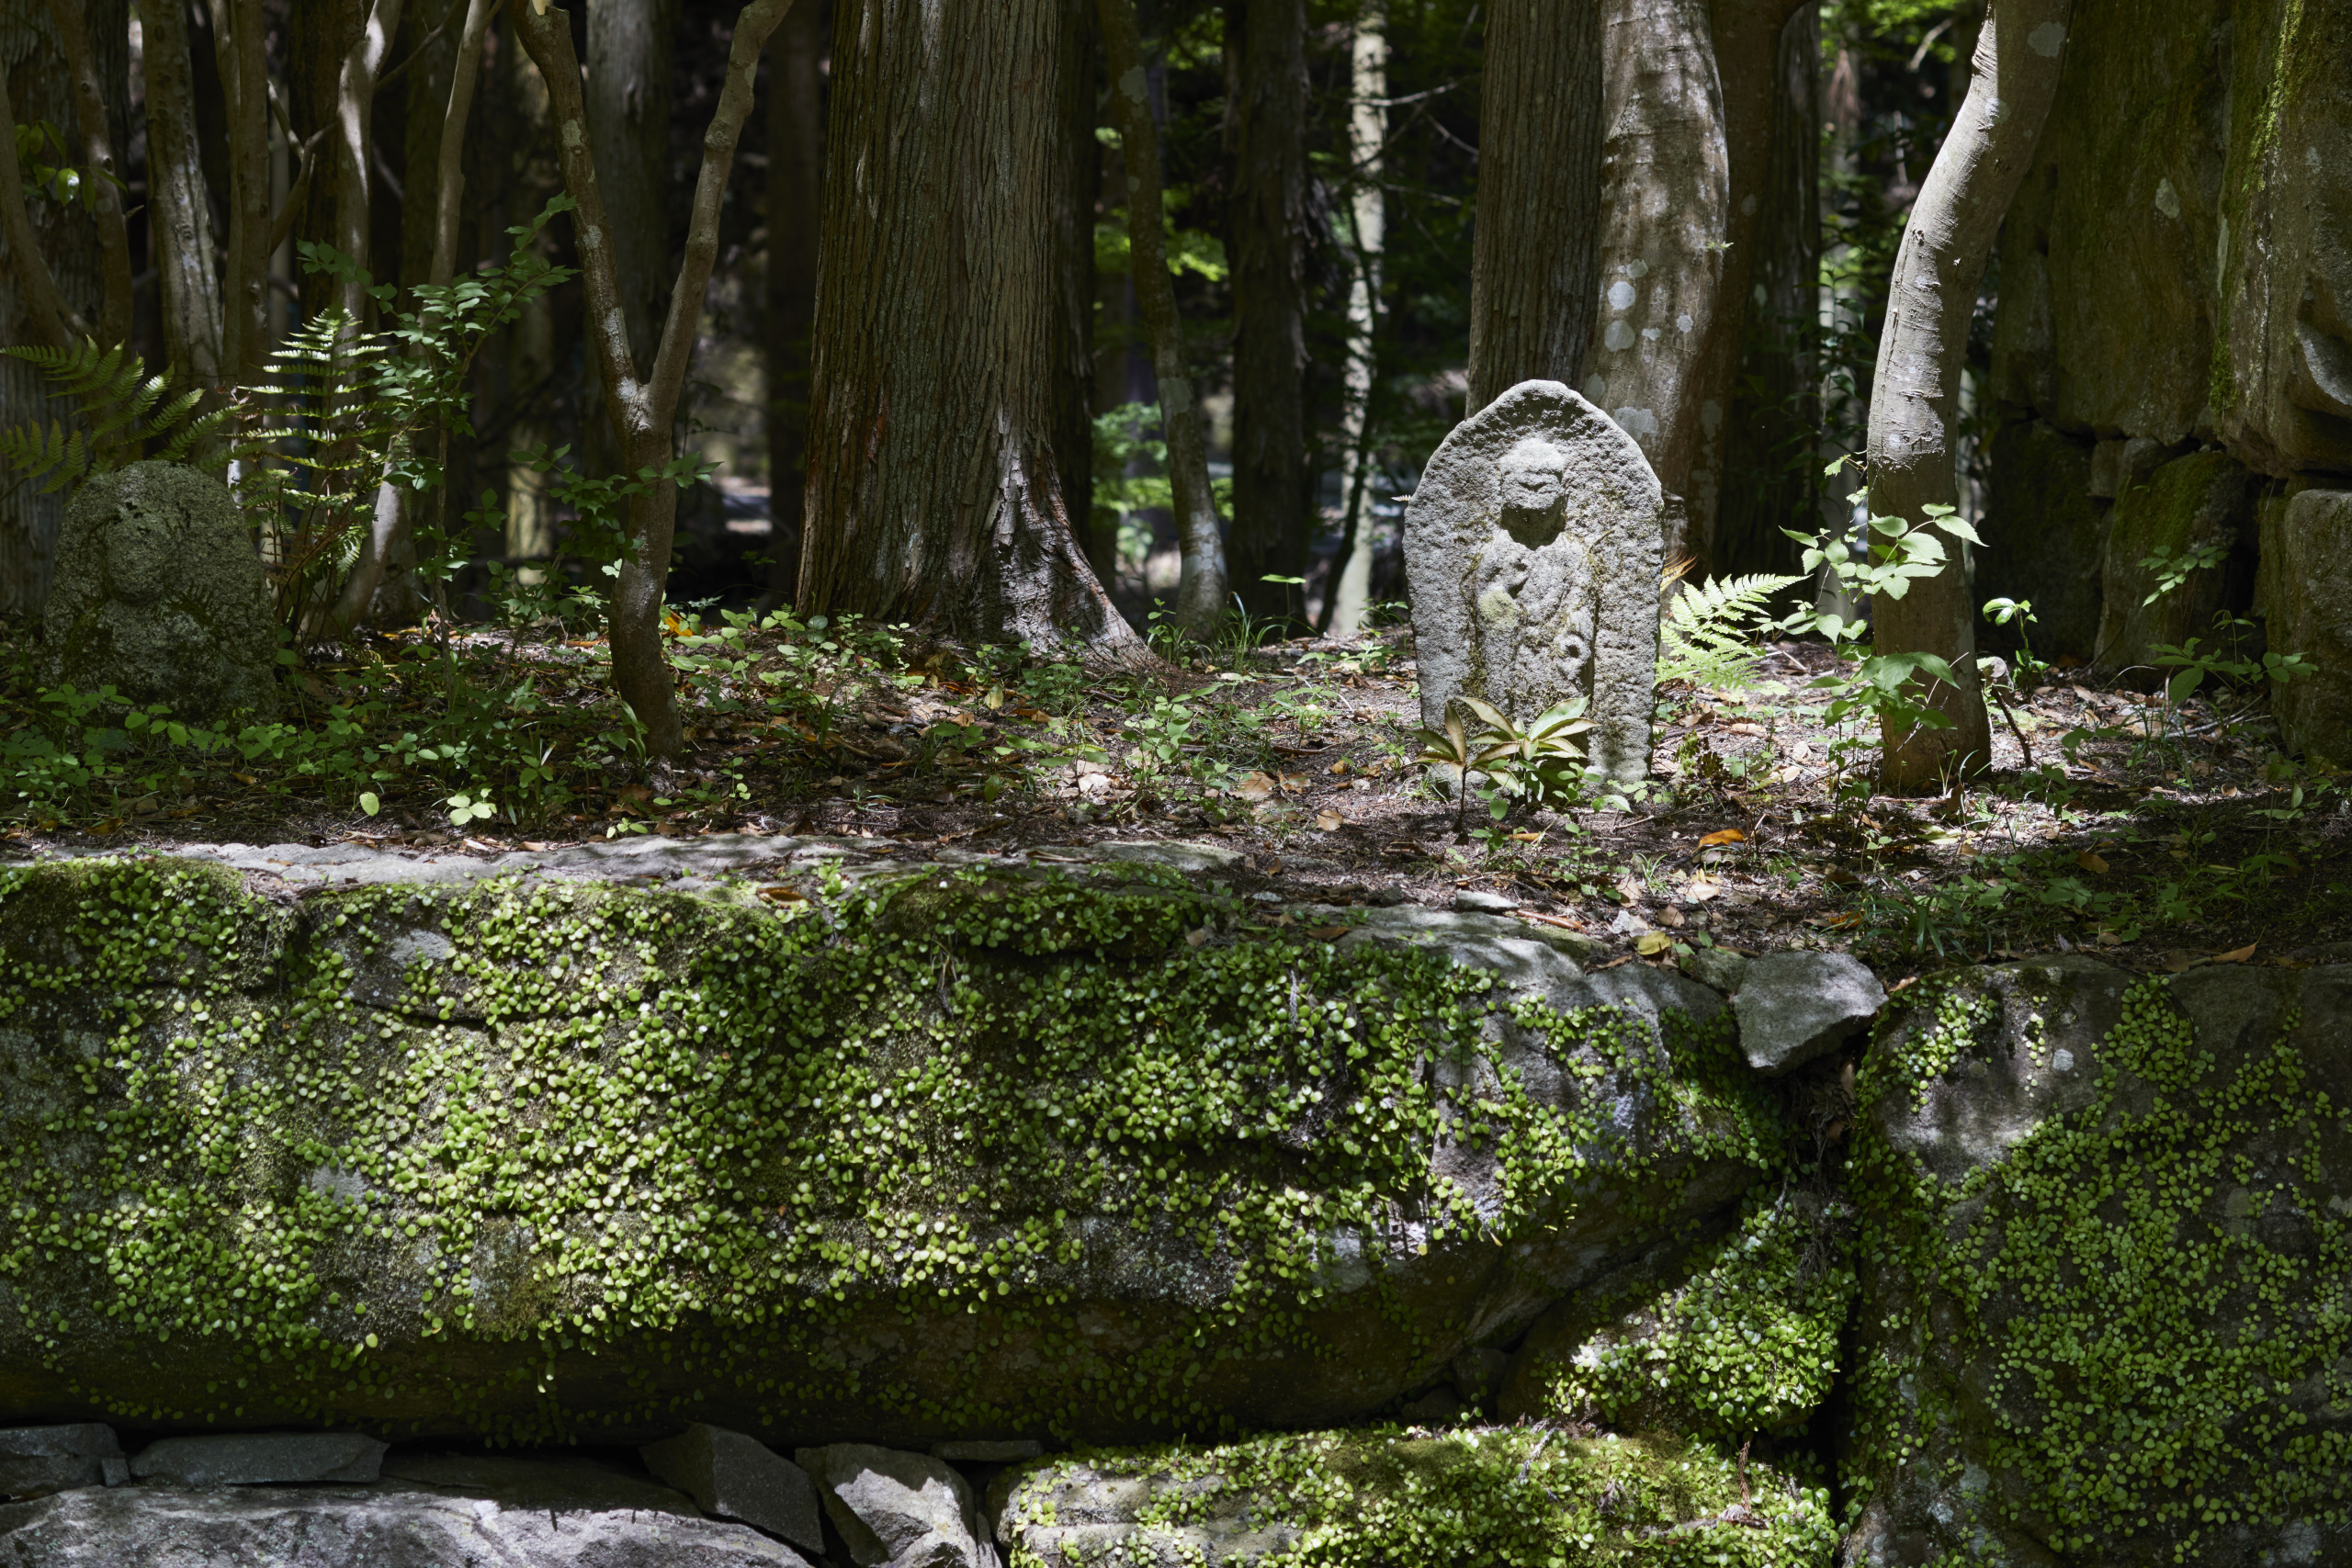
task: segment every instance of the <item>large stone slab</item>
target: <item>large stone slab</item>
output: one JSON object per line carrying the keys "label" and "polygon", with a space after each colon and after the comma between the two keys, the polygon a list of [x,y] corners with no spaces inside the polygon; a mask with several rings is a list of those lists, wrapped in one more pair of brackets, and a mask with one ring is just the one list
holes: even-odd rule
{"label": "large stone slab", "polygon": [[348,1486],[254,1487],[198,1491],[147,1486],[77,1491],[0,1507],[0,1562],[51,1568],[178,1568],[234,1564],[267,1568],[457,1568],[467,1563],[524,1568],[809,1568],[808,1559],[743,1524],[698,1518],[679,1495],[578,1462],[473,1459],[416,1461],[426,1478]]}
{"label": "large stone slab", "polygon": [[2341,1300],[2352,1256],[2352,968],[2201,967],[2172,979],[2142,977],[2078,956],[1988,966],[1923,985],[1874,1045],[1861,1074],[1862,1119],[1849,1182],[1862,1216],[1853,1425],[1843,1444],[1847,1481],[1862,1505],[1848,1560],[1874,1568],[1946,1562],[2233,1564],[2340,1562],[2352,1554],[2340,1497],[2352,1466],[2352,1325]]}
{"label": "large stone slab", "polygon": [[2304,675],[2271,687],[2271,705],[2288,750],[2352,765],[2352,489],[2305,489],[2264,503],[2257,606],[2265,617],[2270,651],[2301,655],[2310,667]]}
{"label": "large stone slab", "polygon": [[1751,1067],[1767,1076],[1781,1076],[1833,1050],[1866,1030],[1887,996],[1874,974],[1859,960],[1843,953],[1793,951],[1762,955],[1745,964],[1731,1005],[1738,1023],[1740,1049]]}
{"label": "large stone slab", "polygon": [[[2241,615],[2252,604],[2260,487],[2258,479],[2223,452],[2192,454],[2160,466],[2145,483],[2121,495],[2109,516],[2103,567],[2102,612],[2095,676],[2152,691],[2169,679],[2175,669],[2155,663],[2161,646],[2184,647],[2194,637],[2202,649],[2232,651],[2218,637],[2214,617],[2223,611]],[[2199,547],[2219,552],[2218,565],[2192,573],[2166,592],[2159,571],[2142,563],[2161,557],[2176,560]]]}
{"label": "large stone slab", "polygon": [[1270,1437],[1235,1444],[1095,1451],[1024,1465],[992,1483],[989,1502],[997,1535],[1019,1562],[1062,1568],[1119,1563],[1133,1568],[1243,1568],[1267,1561],[1442,1564],[1606,1562],[1631,1565],[1726,1562],[1826,1568],[1836,1538],[1826,1489],[1809,1488],[1759,1461],[1748,1462],[1743,1486],[1731,1458],[1711,1447],[1642,1439],[1570,1437],[1539,1427],[1470,1429],[1431,1437],[1388,1429]]}
{"label": "large stone slab", "polygon": [[997,1558],[970,1486],[953,1466],[933,1456],[889,1450],[865,1444],[840,1444],[797,1450],[795,1458],[818,1483],[824,1506],[859,1568],[996,1568]]}
{"label": "large stone slab", "polygon": [[130,1461],[130,1474],[136,1478],[190,1487],[316,1483],[363,1483],[376,1480],[388,1445],[361,1433],[226,1433],[161,1438]]}
{"label": "large stone slab", "polygon": [[2030,604],[2035,619],[2031,626],[1979,624],[1977,635],[1985,645],[2007,651],[2018,648],[2020,631],[2035,655],[2046,662],[2067,657],[2087,665],[2098,649],[2107,508],[2091,494],[2090,471],[2094,443],[2064,433],[2045,420],[2013,418],[2000,423],[1990,442],[1989,482],[1979,531],[1988,547],[1976,554],[1975,601],[2007,598]]}
{"label": "large stone slab", "polygon": [[692,1497],[703,1513],[743,1520],[813,1552],[822,1552],[824,1543],[816,1487],[805,1471],[748,1436],[696,1422],[680,1436],[645,1446],[639,1452],[650,1472]]}
{"label": "large stone slab", "polygon": [[1724,1209],[1788,1156],[1781,1109],[1738,1059],[1716,994],[1646,965],[1586,973],[1566,943],[1512,918],[1408,911],[1281,913],[1164,864],[846,862],[836,847],[772,841],[754,871],[601,882],[586,868],[458,883],[404,881],[399,866],[351,865],[381,880],[309,887],[195,861],[61,863],[0,872],[0,1419],[119,1415],[149,1429],[280,1424],[643,1443],[700,1419],[782,1446],[855,1439],[910,1449],[981,1433],[1139,1438],[1239,1424],[1330,1425],[1363,1420],[1680,1225]]}
{"label": "large stone slab", "polygon": [[1454,428],[1430,460],[1406,514],[1404,536],[1424,724],[1442,729],[1450,705],[1462,696],[1481,697],[1522,725],[1566,698],[1589,699],[1589,759],[1611,777],[1627,783],[1647,774],[1663,545],[1660,485],[1634,438],[1577,392],[1556,382],[1532,381],[1515,387]]}
{"label": "large stone slab", "polygon": [[116,1435],[109,1427],[96,1423],[74,1423],[0,1430],[0,1498],[31,1498],[71,1488],[119,1483],[129,1477]]}
{"label": "large stone slab", "polygon": [[74,495],[59,537],[55,574],[44,614],[44,681],[94,694],[111,684],[131,704],[166,704],[175,718],[209,719],[241,710],[265,715],[275,710],[277,638],[268,591],[242,513],[224,483],[193,468],[149,460],[93,477]]}

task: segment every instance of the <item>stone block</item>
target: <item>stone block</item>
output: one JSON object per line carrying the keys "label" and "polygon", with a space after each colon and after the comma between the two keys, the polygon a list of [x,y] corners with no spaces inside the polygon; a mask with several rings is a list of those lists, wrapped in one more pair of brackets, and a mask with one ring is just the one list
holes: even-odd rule
{"label": "stone block", "polygon": [[856,1568],[995,1568],[995,1555],[970,1486],[949,1463],[931,1456],[860,1444],[797,1450],[796,1460],[818,1483],[826,1511],[848,1545]]}
{"label": "stone block", "polygon": [[117,1483],[109,1475],[108,1464],[121,1464],[121,1451],[112,1427],[97,1423],[74,1423],[0,1430],[0,1497],[31,1498],[76,1487]]}
{"label": "stone block", "polygon": [[192,1487],[313,1483],[359,1483],[376,1481],[388,1445],[360,1433],[232,1433],[161,1438],[142,1450],[130,1463],[135,1478]]}
{"label": "stone block", "polygon": [[1779,1076],[1831,1051],[1868,1027],[1886,996],[1875,975],[1859,960],[1838,953],[1787,952],[1765,954],[1749,962],[1731,1004],[1738,1024],[1740,1047],[1751,1068],[1769,1076]]}
{"label": "stone block", "polygon": [[934,1444],[931,1451],[934,1457],[955,1464],[995,1464],[1019,1462],[1042,1457],[1044,1446],[1038,1439],[953,1439]]}
{"label": "stone block", "polygon": [[[2208,450],[2176,459],[2155,469],[2147,482],[2120,498],[2109,516],[2102,570],[2102,615],[2093,673],[2099,680],[2152,691],[2169,678],[2172,669],[2154,663],[2159,645],[2182,646],[2193,636],[2209,649],[2216,643],[2215,615],[2244,613],[2252,606],[2260,479],[2223,452]],[[2218,565],[2195,573],[2151,604],[2143,602],[2161,586],[2160,572],[2143,564],[2162,550],[2173,559],[2201,547],[2222,551]]]}
{"label": "stone block", "polygon": [[[2086,665],[2097,651],[2101,600],[2100,556],[2106,530],[2104,507],[2091,496],[2089,445],[2042,421],[2011,417],[2000,423],[1991,441],[1989,479],[1980,533],[1987,547],[1976,554],[1976,603],[2002,597],[2031,604],[2035,622],[2022,630],[2035,655],[2048,662],[2068,656]],[[1979,622],[1979,638],[1989,648],[2010,649],[2019,647],[2019,627]]]}
{"label": "stone block", "polygon": [[1636,441],[1600,411],[1560,383],[1532,380],[1515,387],[1454,428],[1430,458],[1405,519],[1404,546],[1413,613],[1423,722],[1440,730],[1457,698],[1481,698],[1522,726],[1565,698],[1588,699],[1588,760],[1612,779],[1631,783],[1647,774],[1663,548],[1662,491]]}
{"label": "stone block", "polygon": [[2302,654],[2313,668],[2308,674],[2271,687],[2272,708],[2288,750],[2352,766],[2352,490],[2307,489],[2265,504],[2262,543],[2265,609],[2269,651]]}
{"label": "stone block", "polygon": [[264,716],[276,710],[277,634],[266,584],[242,512],[222,481],[195,468],[148,460],[90,478],[75,494],[59,537],[55,574],[45,609],[43,678],[90,694],[112,684],[132,704],[166,704],[175,718],[210,719],[239,710]]}
{"label": "stone block", "polygon": [[748,1436],[697,1422],[679,1436],[643,1447],[639,1452],[650,1470],[667,1483],[689,1495],[705,1514],[741,1520],[812,1552],[822,1552],[824,1543],[815,1485],[804,1470]]}

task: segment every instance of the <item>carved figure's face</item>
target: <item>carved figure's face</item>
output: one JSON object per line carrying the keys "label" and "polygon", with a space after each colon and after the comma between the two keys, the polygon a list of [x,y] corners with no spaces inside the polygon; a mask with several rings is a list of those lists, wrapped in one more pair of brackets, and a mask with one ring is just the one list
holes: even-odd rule
{"label": "carved figure's face", "polygon": [[1531,436],[1522,440],[1502,457],[1499,466],[1502,506],[1509,511],[1549,511],[1565,494],[1565,471],[1569,457],[1564,449],[1540,437]]}

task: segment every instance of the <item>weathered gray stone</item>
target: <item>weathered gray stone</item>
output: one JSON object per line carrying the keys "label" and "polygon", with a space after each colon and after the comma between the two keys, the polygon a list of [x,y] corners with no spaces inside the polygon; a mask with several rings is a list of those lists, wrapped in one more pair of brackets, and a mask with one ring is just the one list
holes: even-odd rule
{"label": "weathered gray stone", "polygon": [[1738,990],[1745,977],[1750,959],[1734,950],[1719,946],[1693,946],[1689,957],[1680,960],[1682,972],[1702,984],[1727,996]]}
{"label": "weathered gray stone", "polygon": [[[2216,648],[2215,615],[2222,610],[2243,613],[2251,603],[2260,480],[2224,453],[2211,450],[2178,458],[2157,468],[2147,483],[2119,499],[2108,521],[2098,653],[2091,668],[2097,678],[2152,690],[2162,684],[2174,671],[2153,662],[2158,645],[2182,646],[2194,636],[2204,649]],[[2143,603],[2161,586],[2159,573],[2141,564],[2162,551],[2175,560],[2194,548],[2220,549],[2220,564],[2194,574],[2152,604]]]}
{"label": "weathered gray stone", "polygon": [[2341,765],[2352,763],[2352,489],[2307,489],[2263,504],[2260,581],[2256,603],[2266,620],[2270,652],[2302,655],[2312,667],[2306,674],[2271,687],[2272,709],[2288,749]]}
{"label": "weathered gray stone", "polygon": [[94,1422],[0,1429],[0,1497],[31,1498],[75,1487],[116,1483],[108,1479],[107,1461],[120,1461],[121,1451],[112,1427]]}
{"label": "weathered gray stone", "polygon": [[993,1568],[997,1559],[970,1486],[950,1464],[930,1456],[854,1443],[797,1450],[796,1459],[819,1483],[823,1503],[859,1568]]}
{"label": "weathered gray stone", "polygon": [[376,1480],[387,1445],[362,1433],[231,1433],[163,1438],[150,1445],[130,1461],[130,1472],[136,1478],[193,1487],[311,1483],[363,1483]]}
{"label": "weathered gray stone", "polygon": [[697,1422],[677,1437],[642,1447],[640,1453],[649,1469],[664,1482],[693,1497],[703,1513],[741,1520],[813,1552],[822,1552],[824,1544],[815,1484],[802,1469],[749,1436]]}
{"label": "weathered gray stone", "polygon": [[1866,964],[1846,953],[1788,952],[1764,954],[1749,962],[1731,1003],[1738,1023],[1740,1046],[1750,1066],[1766,1075],[1781,1075],[1833,1049],[1866,1029],[1885,999],[1885,990]]}
{"label": "weathered gray stone", "polygon": [[683,1495],[583,1461],[449,1458],[395,1465],[418,1478],[345,1485],[189,1491],[154,1485],[70,1492],[34,1502],[0,1506],[0,1562],[37,1568],[810,1568],[806,1557],[743,1524],[698,1518]]}
{"label": "weathered gray stone", "polygon": [[1459,889],[1453,897],[1452,906],[1454,911],[1507,915],[1517,909],[1522,901],[1515,897],[1487,889]]}
{"label": "weathered gray stone", "polygon": [[265,715],[275,709],[277,639],[266,585],[241,513],[224,484],[198,469],[152,460],[93,477],[76,493],[59,537],[55,575],[45,610],[43,678],[93,694],[110,684],[132,704],[165,704],[178,718],[209,719],[239,709]]}
{"label": "weathered gray stone", "polygon": [[1862,1225],[1853,1430],[1840,1440],[1862,1510],[1843,1561],[1885,1568],[1961,1560],[2038,1564],[2168,1562],[2204,1568],[2346,1562],[2352,1540],[2338,1503],[2352,1432],[2343,1381],[2352,1330],[2341,1309],[2352,1189],[2352,1130],[2337,1112],[2352,1077],[2352,967],[2203,966],[2177,976],[2139,976],[2079,955],[1962,970],[1906,998],[1865,1060],[1854,1164]]}
{"label": "weathered gray stone", "polygon": [[1614,780],[1632,783],[1647,773],[1657,630],[1663,492],[1634,439],[1577,393],[1556,382],[1530,381],[1512,389],[1452,431],[1430,458],[1406,516],[1405,537],[1424,724],[1442,728],[1450,704],[1463,695],[1483,698],[1521,725],[1570,696],[1589,698],[1589,761]]}

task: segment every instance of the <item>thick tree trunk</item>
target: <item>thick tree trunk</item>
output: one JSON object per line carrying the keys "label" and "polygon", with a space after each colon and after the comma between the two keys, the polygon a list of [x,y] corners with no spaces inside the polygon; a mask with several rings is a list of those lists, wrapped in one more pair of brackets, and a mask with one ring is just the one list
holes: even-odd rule
{"label": "thick tree trunk", "polygon": [[678,23],[676,0],[597,0],[587,7],[587,74],[584,85],[590,143],[608,216],[631,351],[640,364],[652,356],[670,274],[669,143],[673,40]]}
{"label": "thick tree trunk", "polygon": [[1221,525],[1210,486],[1204,421],[1189,368],[1184,335],[1167,256],[1160,152],[1133,0],[1100,0],[1099,9],[1111,82],[1110,106],[1123,144],[1132,266],[1139,310],[1151,348],[1182,562],[1176,609],[1177,625],[1195,636],[1207,637],[1224,614],[1228,591]]}
{"label": "thick tree trunk", "polygon": [[1603,122],[1602,9],[1598,4],[1555,0],[1497,0],[1489,7],[1485,37],[1467,412],[1475,412],[1522,380],[1545,379],[1577,385],[1590,340],[1598,288]]}
{"label": "thick tree trunk", "polygon": [[212,31],[229,130],[230,220],[223,275],[223,380],[243,384],[254,380],[269,346],[269,258],[272,226],[270,159],[265,21],[262,0],[211,0]]}
{"label": "thick tree trunk", "polygon": [[[1350,202],[1351,276],[1347,311],[1348,343],[1343,378],[1341,477],[1343,516],[1341,550],[1327,594],[1321,629],[1351,637],[1363,630],[1369,602],[1375,538],[1369,522],[1370,404],[1377,364],[1375,334],[1380,309],[1381,265],[1385,245],[1385,207],[1381,182],[1387,131],[1387,44],[1384,6],[1371,0],[1358,19],[1351,47],[1350,166],[1355,183]],[[1591,310],[1589,299],[1583,307],[1588,333]]]}
{"label": "thick tree trunk", "polygon": [[1591,355],[1584,392],[1639,442],[1666,493],[1666,558],[1684,554],[1689,532],[1688,490],[1702,432],[1697,375],[1719,296],[1731,208],[1722,96],[1705,0],[1609,0],[1607,33],[1608,94],[1601,256],[1602,323],[1600,344]]}
{"label": "thick tree trunk", "polygon": [[150,180],[153,199],[153,251],[167,360],[198,386],[218,386],[222,375],[222,306],[209,200],[201,161],[186,0],[152,0],[142,7]]}
{"label": "thick tree trunk", "polygon": [[[1912,209],[1892,274],[1870,416],[1869,502],[1872,514],[1926,525],[1926,506],[1957,504],[1954,420],[1971,319],[1990,251],[2057,91],[2070,0],[1994,0],[1977,40],[1968,92]],[[1942,573],[1914,581],[1903,599],[1879,598],[1873,608],[1873,638],[1880,652],[1928,652],[1947,660],[1956,679],[1934,688],[1932,705],[1952,721],[1950,728],[1883,733],[1882,785],[1894,791],[1920,791],[1990,762],[1989,722],[1974,664],[1974,615],[1962,550],[1955,547]]]}
{"label": "thick tree trunk", "polygon": [[[706,136],[684,252],[650,372],[642,375],[631,352],[610,216],[603,201],[568,14],[558,6],[537,11],[538,0],[515,0],[509,12],[546,85],[555,111],[566,185],[576,204],[573,218],[589,317],[586,334],[627,474],[643,475],[666,466],[675,456],[675,418],[718,248],[719,215],[738,140],[751,108],[759,57],[793,0],[752,0],[738,17],[719,100]],[[607,630],[616,687],[646,731],[647,749],[657,757],[673,756],[684,747],[683,728],[662,640],[662,622],[678,491],[672,482],[647,483],[628,503],[628,547],[614,592]]]}
{"label": "thick tree trunk", "polygon": [[989,5],[935,7],[921,0],[842,0],[837,27],[809,428],[807,536],[797,601],[802,610],[918,622],[966,637],[1052,645],[1073,637],[1094,657],[1131,666],[1149,663],[1149,651],[1113,607],[1077,546],[1052,444],[1055,316],[1059,297],[1049,212],[1063,151],[1054,119],[1033,107],[1057,102],[1066,0],[992,0]]}
{"label": "thick tree trunk", "polygon": [[62,49],[75,103],[79,152],[85,165],[109,177],[91,180],[91,208],[97,228],[104,294],[95,321],[98,342],[107,346],[125,345],[130,335],[132,312],[132,270],[130,246],[119,189],[115,181],[121,177],[106,82],[88,24],[100,19],[85,13],[85,0],[49,0],[50,14]]}
{"label": "thick tree trunk", "polygon": [[1821,110],[1819,14],[1808,6],[1791,16],[1781,35],[1767,172],[1753,234],[1748,311],[1743,352],[1732,391],[1724,458],[1725,475],[1708,559],[1709,570],[1724,577],[1758,572],[1797,573],[1798,552],[1782,529],[1815,532],[1820,461],[1813,449],[1820,422],[1818,389]]}
{"label": "thick tree trunk", "polygon": [[1268,576],[1303,577],[1313,500],[1305,400],[1308,169],[1306,141],[1308,104],[1304,0],[1227,0],[1226,10],[1230,258],[1235,305],[1233,518],[1227,555],[1235,586],[1252,614],[1293,616],[1304,612],[1298,589],[1263,581]]}
{"label": "thick tree trunk", "polygon": [[825,30],[819,0],[799,0],[778,30],[770,68],[771,93],[767,106],[768,210],[767,424],[772,526],[770,577],[764,609],[793,602],[798,581],[804,525],[805,456],[808,428],[810,339],[815,315],[823,189]]}

